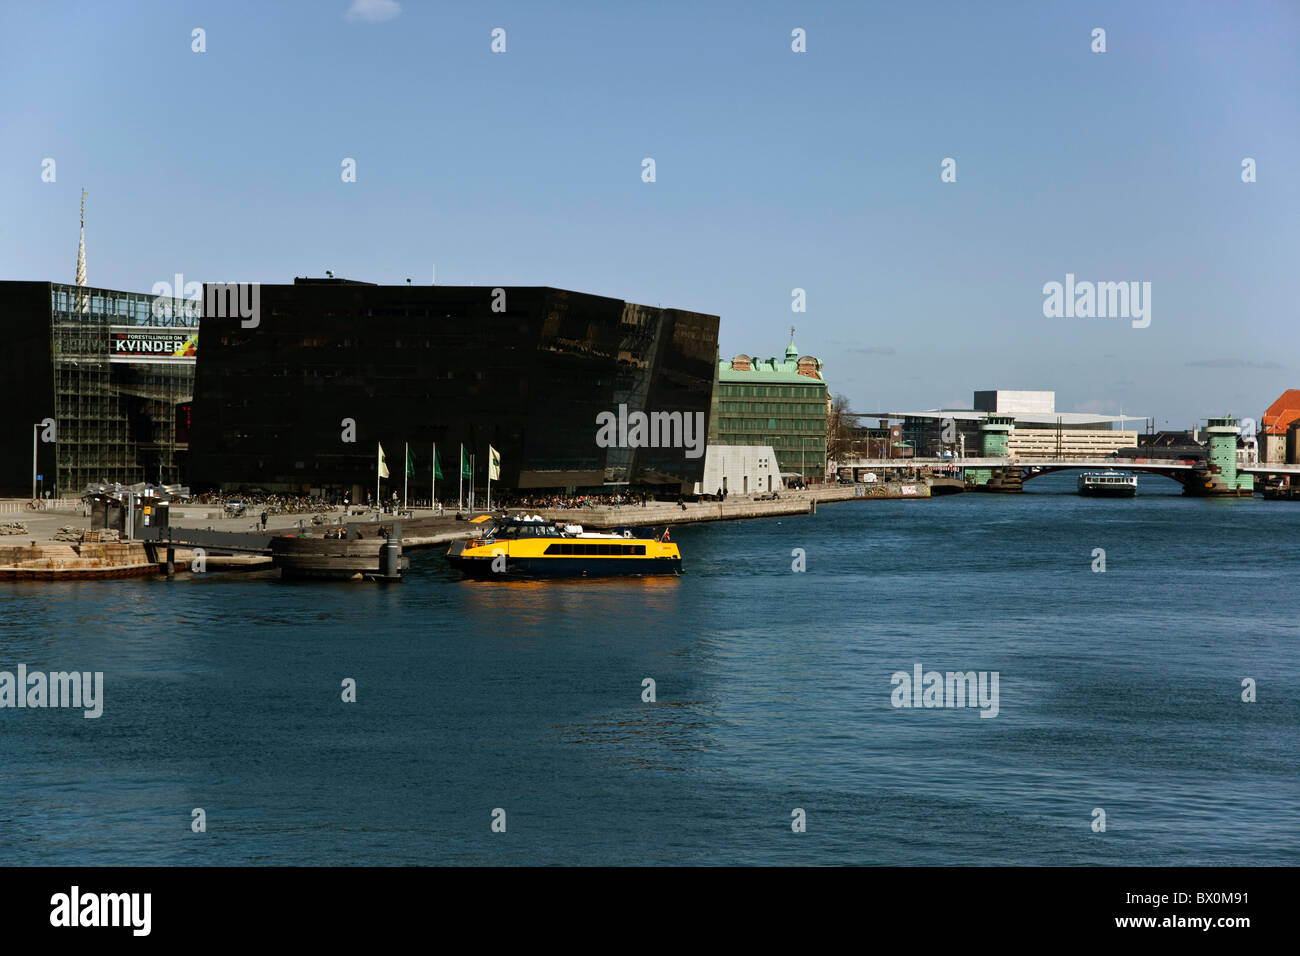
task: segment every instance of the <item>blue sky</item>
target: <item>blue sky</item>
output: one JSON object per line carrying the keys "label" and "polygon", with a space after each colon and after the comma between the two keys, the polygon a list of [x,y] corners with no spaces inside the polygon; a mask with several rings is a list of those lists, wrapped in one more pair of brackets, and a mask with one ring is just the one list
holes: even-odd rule
{"label": "blue sky", "polygon": [[[0,278],[73,281],[79,189],[87,188],[89,282],[139,292],[170,279],[282,282],[325,272],[372,281],[550,285],[721,315],[721,353],[781,354],[793,323],[800,351],[823,357],[828,384],[861,411],[967,405],[975,388],[1054,388],[1059,409],[1147,414],[1178,428],[1221,412],[1257,417],[1284,388],[1300,386],[1300,267],[1300,3],[1185,3],[400,3],[390,19],[348,17],[353,2],[5,4],[1,34]],[[1069,273],[1081,280],[1151,282],[1151,326],[1136,330],[1128,320],[1044,318],[1042,286]],[[806,289],[807,312],[791,313],[791,289]],[[956,159],[957,182],[939,181],[943,158]],[[340,181],[343,158],[356,159],[357,182]],[[1242,158],[1256,160],[1257,182],[1241,182]],[[791,52],[793,28],[806,30],[807,53]],[[206,30],[206,53],[191,52],[193,28]],[[506,30],[506,53],[490,51],[495,27]],[[1091,52],[1095,27],[1106,29],[1106,53]],[[642,158],[655,159],[656,182],[642,182]],[[45,157],[57,161],[55,183],[40,180]]]}

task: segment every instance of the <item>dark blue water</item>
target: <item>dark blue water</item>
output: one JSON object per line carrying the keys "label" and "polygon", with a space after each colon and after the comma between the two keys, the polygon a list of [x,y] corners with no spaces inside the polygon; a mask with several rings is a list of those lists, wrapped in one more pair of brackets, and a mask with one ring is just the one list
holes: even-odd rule
{"label": "dark blue water", "polygon": [[[523,584],[461,581],[444,569],[440,552],[417,552],[404,585],[295,584],[238,575],[48,586],[0,584],[0,669],[104,670],[106,702],[98,721],[67,710],[0,710],[0,848],[7,864],[674,863],[1053,864],[1275,864],[1300,862],[1300,630],[1296,610],[1300,549],[1300,504],[1181,498],[1173,482],[1146,476],[1134,501],[1079,499],[1069,475],[1035,479],[1024,496],[964,495],[926,501],[866,501],[822,506],[819,515],[676,529],[688,573],[679,579]],[[975,709],[904,709],[891,706],[891,673],[924,669],[999,672],[999,716],[988,720]],[[190,832],[194,807],[206,809],[208,832]],[[806,549],[807,573],[791,572],[792,548]],[[357,680],[357,703],[341,702],[342,679]],[[791,832],[792,809],[806,810],[807,833]],[[644,677],[657,681],[657,703],[641,702]],[[506,810],[506,833],[490,832],[493,808]],[[1257,703],[1241,702],[1245,677],[1257,681]],[[1092,572],[1094,548],[1106,549],[1106,572]],[[1106,832],[1092,832],[1093,808],[1105,809]]]}

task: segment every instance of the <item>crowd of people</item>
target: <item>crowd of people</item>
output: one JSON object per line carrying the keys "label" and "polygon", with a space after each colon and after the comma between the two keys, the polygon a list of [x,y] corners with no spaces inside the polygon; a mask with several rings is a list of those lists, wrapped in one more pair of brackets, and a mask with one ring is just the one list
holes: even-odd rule
{"label": "crowd of people", "polygon": [[[343,492],[314,496],[299,494],[216,492],[197,494],[191,499],[194,503],[219,507],[229,514],[263,516],[335,513],[341,510],[346,513],[353,509],[373,509],[377,506],[373,494],[369,492],[355,502],[349,493]],[[644,507],[656,500],[654,493],[629,491],[610,494],[538,494],[493,496],[493,511],[522,509],[533,510],[549,509],[576,510],[604,507],[619,509],[625,507]],[[381,498],[379,505],[384,513],[397,513],[402,507],[400,499],[395,495]],[[450,514],[469,503],[453,500],[436,502],[435,511]],[[729,493],[720,487],[716,493],[701,495],[702,500],[725,501]],[[412,498],[408,503],[410,508],[423,510],[431,506],[428,498]],[[481,494],[475,504],[481,509],[486,503]],[[802,480],[786,487],[805,487]],[[684,504],[682,497],[675,497],[676,504]]]}
{"label": "crowd of people", "polygon": [[549,494],[518,496],[511,496],[498,502],[494,500],[494,506],[509,508],[540,509],[576,509],[602,507],[615,507],[613,508],[644,506],[655,498],[648,493],[618,493],[611,495],[575,495]]}
{"label": "crowd of people", "polygon": [[275,515],[288,514],[309,514],[333,510],[342,505],[342,500],[302,495],[282,494],[246,494],[213,492],[196,495],[190,500],[195,504],[218,506],[227,511]]}

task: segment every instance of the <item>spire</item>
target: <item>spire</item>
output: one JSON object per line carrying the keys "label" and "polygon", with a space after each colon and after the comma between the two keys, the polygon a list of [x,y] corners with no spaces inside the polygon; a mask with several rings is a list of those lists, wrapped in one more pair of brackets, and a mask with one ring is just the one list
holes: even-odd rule
{"label": "spire", "polygon": [[793,361],[798,359],[798,350],[794,342],[795,327],[791,326],[790,330],[791,334],[791,338],[790,343],[787,348],[785,354],[787,361]]}
{"label": "spire", "polygon": [[82,237],[77,246],[77,285],[86,285],[86,190],[82,190]]}

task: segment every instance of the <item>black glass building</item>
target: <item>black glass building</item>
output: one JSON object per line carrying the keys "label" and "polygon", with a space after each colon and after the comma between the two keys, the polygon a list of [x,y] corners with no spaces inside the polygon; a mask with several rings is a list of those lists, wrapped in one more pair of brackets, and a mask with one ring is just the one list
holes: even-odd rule
{"label": "black glass building", "polygon": [[697,414],[707,429],[719,317],[544,287],[381,286],[338,279],[298,279],[292,284],[258,286],[256,317],[215,317],[209,308],[203,319],[204,353],[196,373],[189,483],[197,488],[361,493],[375,488],[377,444],[383,444],[391,477],[385,488],[401,488],[404,448],[408,443],[416,463],[411,494],[427,497],[432,447],[436,442],[446,484],[439,484],[439,498],[455,497],[460,445],[476,455],[478,486],[485,481],[489,444],[501,455],[500,488],[516,490],[654,486],[675,492],[701,479],[704,459],[681,447],[600,447],[596,416],[620,409]]}
{"label": "black glass building", "polygon": [[[186,450],[183,419],[192,394],[199,318],[187,303],[145,294],[46,282],[0,281],[0,400],[3,404],[5,425],[0,432],[0,496],[30,496],[35,473],[39,491],[77,497],[90,482],[183,482]],[[33,472],[33,432],[37,437]],[[55,428],[40,427],[51,420]]]}

